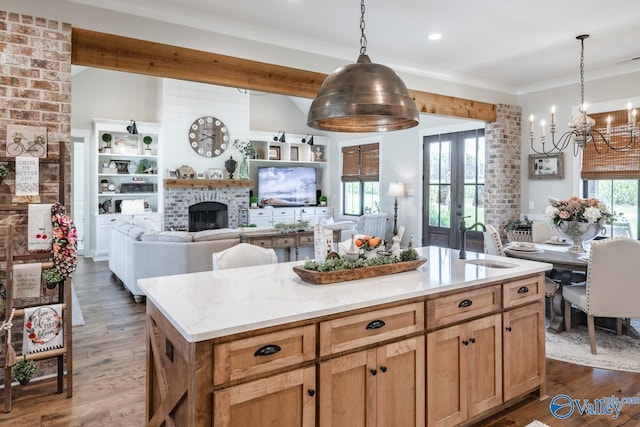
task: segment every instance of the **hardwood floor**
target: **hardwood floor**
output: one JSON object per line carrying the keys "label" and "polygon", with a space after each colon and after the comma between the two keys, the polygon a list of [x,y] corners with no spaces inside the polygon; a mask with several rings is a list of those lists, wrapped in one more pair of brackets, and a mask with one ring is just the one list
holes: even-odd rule
{"label": "hardwood floor", "polygon": [[[74,394],[72,398],[56,393],[55,378],[39,381],[25,387],[14,387],[13,411],[9,413],[0,413],[0,426],[19,426],[23,427],[48,426],[143,426],[145,401],[145,304],[135,304],[132,298],[112,276],[105,262],[94,262],[81,259],[73,281],[85,319],[85,325],[74,329]],[[575,399],[596,399],[613,396],[623,397],[640,396],[640,374],[604,370],[547,360],[547,399],[543,401],[529,397],[513,408],[500,413],[476,425],[482,427],[524,426],[535,419],[552,426],[640,426],[640,405],[625,405],[617,421],[609,416],[590,416],[574,414],[568,420],[557,420],[549,411],[549,400],[559,394],[565,394]]]}

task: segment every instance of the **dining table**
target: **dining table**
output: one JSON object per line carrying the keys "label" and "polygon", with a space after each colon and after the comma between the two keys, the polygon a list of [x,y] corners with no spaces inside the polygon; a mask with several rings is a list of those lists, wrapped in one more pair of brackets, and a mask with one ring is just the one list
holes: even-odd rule
{"label": "dining table", "polygon": [[[576,276],[585,273],[584,281],[588,271],[591,242],[583,242],[586,251],[580,254],[569,252],[571,244],[551,240],[546,242],[523,245],[516,243],[510,243],[504,246],[505,256],[548,263],[552,264],[556,273],[553,277],[559,284],[559,288],[549,302],[549,309],[555,313],[548,327],[548,331],[558,333],[565,331],[564,316],[569,314],[564,313],[564,300],[562,296],[562,287],[576,283]],[[615,319],[609,318],[596,318],[595,325],[611,330],[615,330]],[[572,325],[586,323],[586,315],[581,311],[576,309],[571,312]],[[625,322],[623,322],[623,334],[636,338],[640,338],[640,332]]]}
{"label": "dining table", "polygon": [[[590,243],[584,243],[586,253],[577,254],[568,251],[572,244],[568,243],[547,241],[546,242],[524,245],[517,243],[511,243],[504,246],[505,254],[510,257],[549,263],[553,265],[553,269],[558,273],[553,277],[559,282],[559,287],[553,297],[549,302],[549,309],[553,310],[554,314],[548,328],[549,331],[558,333],[565,330],[564,315],[564,302],[562,296],[562,287],[573,283],[576,276],[575,272],[586,274],[588,267],[588,259],[590,248]],[[576,319],[576,323],[572,317],[572,324],[580,323],[580,319]],[[582,314],[579,311],[575,313],[579,318]]]}

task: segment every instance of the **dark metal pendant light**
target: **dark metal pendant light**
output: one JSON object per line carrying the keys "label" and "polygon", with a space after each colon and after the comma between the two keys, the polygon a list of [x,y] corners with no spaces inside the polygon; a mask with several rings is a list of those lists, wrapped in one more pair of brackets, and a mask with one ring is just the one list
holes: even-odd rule
{"label": "dark metal pendant light", "polygon": [[364,0],[361,0],[361,41],[360,54],[355,64],[351,64],[340,67],[326,78],[321,87],[309,110],[307,123],[310,127],[323,130],[341,132],[366,132],[399,130],[413,127],[419,125],[419,112],[404,83],[392,69],[383,65],[372,63],[366,52],[366,43],[364,14],[365,10]]}

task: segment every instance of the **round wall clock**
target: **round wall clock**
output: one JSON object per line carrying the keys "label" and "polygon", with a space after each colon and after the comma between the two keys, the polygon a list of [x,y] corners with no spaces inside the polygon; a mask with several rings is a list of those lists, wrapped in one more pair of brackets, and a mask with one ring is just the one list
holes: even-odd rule
{"label": "round wall clock", "polygon": [[228,130],[222,121],[212,116],[204,116],[195,120],[189,128],[189,142],[193,150],[198,154],[205,157],[216,157],[220,155],[227,149],[229,139]]}

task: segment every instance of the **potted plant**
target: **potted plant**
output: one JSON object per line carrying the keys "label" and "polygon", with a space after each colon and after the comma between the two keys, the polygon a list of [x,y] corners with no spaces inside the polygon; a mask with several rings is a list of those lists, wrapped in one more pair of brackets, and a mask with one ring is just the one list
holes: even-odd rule
{"label": "potted plant", "polygon": [[148,154],[152,153],[151,152],[151,147],[150,147],[153,141],[152,137],[147,135],[148,136],[144,136],[143,141],[143,142],[145,145],[145,152]]}
{"label": "potted plant", "polygon": [[327,204],[327,197],[325,195],[321,195],[319,198],[320,207],[321,206],[326,206]]}
{"label": "potted plant", "polygon": [[251,196],[250,199],[250,207],[253,208],[257,208],[258,206],[258,198],[255,196]]}
{"label": "potted plant", "polygon": [[37,364],[34,360],[26,359],[26,357],[21,358],[23,359],[19,359],[13,367],[12,372],[14,379],[18,381],[22,385],[27,385],[35,373],[37,369]]}
{"label": "potted plant", "polygon": [[111,150],[111,146],[112,136],[110,133],[104,133],[101,138],[102,140],[105,144],[104,148],[104,152],[108,154]]}
{"label": "potted plant", "polygon": [[48,289],[54,289],[58,284],[64,280],[62,275],[55,267],[45,270],[43,273],[43,278]]}
{"label": "potted plant", "polygon": [[3,179],[7,176],[8,172],[8,166],[6,165],[0,165],[0,183],[1,183]]}

